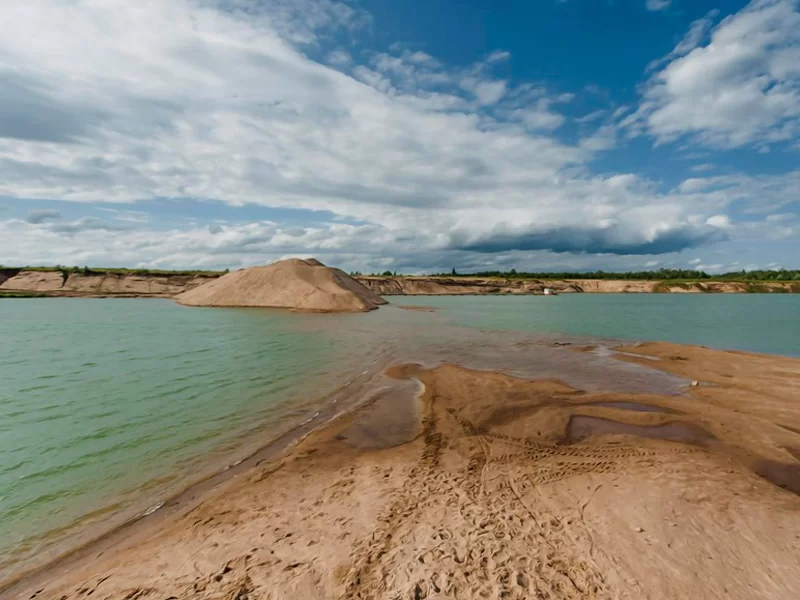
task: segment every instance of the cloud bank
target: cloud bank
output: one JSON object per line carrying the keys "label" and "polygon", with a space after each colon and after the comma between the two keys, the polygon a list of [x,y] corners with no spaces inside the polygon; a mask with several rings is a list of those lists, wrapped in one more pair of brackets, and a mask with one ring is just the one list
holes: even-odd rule
{"label": "cloud bank", "polygon": [[[574,95],[533,82],[516,83],[499,75],[510,56],[500,50],[467,67],[452,68],[425,53],[398,46],[393,52],[357,50],[348,42],[373,27],[370,16],[346,4],[331,1],[155,0],[91,2],[87,0],[27,0],[24,10],[9,3],[0,6],[0,141],[0,196],[97,204],[129,203],[168,198],[327,211],[358,225],[330,223],[293,232],[275,222],[174,228],[90,217],[66,221],[47,211],[4,222],[0,248],[4,261],[51,262],[59,252],[81,263],[102,260],[169,266],[219,265],[223,255],[233,264],[293,253],[336,253],[357,265],[359,253],[376,265],[379,253],[416,268],[441,262],[495,260],[498,253],[531,252],[626,255],[673,253],[725,240],[736,233],[725,213],[746,189],[759,191],[760,179],[738,177],[726,182],[694,179],[669,188],[631,173],[593,174],[590,163],[618,143],[618,130],[652,136],[662,142],[688,135],[709,146],[736,146],[796,138],[800,114],[797,3],[791,0],[762,0],[712,28],[711,19],[696,24],[674,51],[654,66],[640,106],[625,122],[597,113],[581,121],[577,139],[561,136]],[[770,192],[777,208],[789,201],[786,184],[777,180]],[[670,2],[647,2],[653,11]]]}

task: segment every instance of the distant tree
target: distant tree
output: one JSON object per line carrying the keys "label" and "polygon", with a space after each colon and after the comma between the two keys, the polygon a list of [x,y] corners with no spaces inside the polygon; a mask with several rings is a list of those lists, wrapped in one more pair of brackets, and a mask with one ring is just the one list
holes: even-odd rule
{"label": "distant tree", "polygon": [[385,270],[381,275],[383,276],[390,277],[393,275],[392,271],[388,270]]}
{"label": "distant tree", "polygon": [[452,270],[451,274],[452,276],[456,276],[457,274],[455,267],[453,267]]}

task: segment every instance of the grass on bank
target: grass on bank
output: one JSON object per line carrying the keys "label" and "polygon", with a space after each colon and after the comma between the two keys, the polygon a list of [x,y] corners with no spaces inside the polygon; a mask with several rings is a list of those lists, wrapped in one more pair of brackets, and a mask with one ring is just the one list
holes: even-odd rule
{"label": "grass on bank", "polygon": [[45,293],[38,292],[16,291],[0,290],[0,298],[33,298],[48,297],[49,295]]}
{"label": "grass on bank", "polygon": [[89,276],[94,275],[106,275],[110,274],[123,275],[154,276],[184,276],[207,277],[217,277],[228,272],[228,270],[223,271],[203,270],[175,270],[114,268],[90,267],[86,266],[82,267],[77,266],[71,267],[57,265],[55,266],[33,266],[13,267],[0,265],[0,271],[14,271],[19,272],[23,271],[46,272],[61,272],[64,277],[74,274],[81,274]]}
{"label": "grass on bank", "polygon": [[[359,277],[434,277],[467,279],[471,278],[492,279],[532,279],[548,281],[586,280],[656,281],[680,286],[708,282],[721,282],[746,283],[755,288],[760,284],[766,284],[776,282],[791,282],[793,291],[800,291],[800,270],[773,270],[740,271],[711,275],[702,271],[678,269],[663,269],[656,271],[612,272],[599,271],[585,272],[525,272],[512,269],[508,271],[488,271],[469,273],[460,273],[454,268],[448,273],[435,273],[427,275],[410,275],[388,270],[380,273],[365,274],[359,271],[351,271],[351,275]],[[96,275],[128,275],[164,277],[170,276],[219,277],[230,270],[179,270],[115,268],[67,266],[35,266],[13,267],[0,265],[0,271],[14,271],[61,272],[65,279],[71,274]]]}
{"label": "grass on bank", "polygon": [[432,276],[447,277],[476,277],[514,279],[572,280],[576,279],[609,280],[662,281],[685,283],[690,283],[710,281],[753,282],[791,281],[800,281],[800,270],[759,270],[730,272],[712,275],[705,272],[689,269],[662,269],[654,271],[607,272],[602,270],[587,272],[519,272],[514,269],[507,271],[489,271],[461,274],[455,268],[449,273],[437,273]]}

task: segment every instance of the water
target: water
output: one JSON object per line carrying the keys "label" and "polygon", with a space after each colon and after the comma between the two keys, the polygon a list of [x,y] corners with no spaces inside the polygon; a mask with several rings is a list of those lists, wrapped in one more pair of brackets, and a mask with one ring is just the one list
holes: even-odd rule
{"label": "water", "polygon": [[514,296],[499,298],[490,296],[448,297],[396,297],[391,299],[400,304],[432,306],[454,322],[467,327],[508,331],[532,331],[637,340],[660,340],[728,349],[796,356],[800,356],[800,295],[786,294],[564,294],[557,296]]}
{"label": "water", "polygon": [[[307,315],[269,310],[183,308],[167,300],[0,299],[0,578],[47,559],[85,536],[148,510],[187,485],[247,455],[257,446],[315,415],[330,391],[354,389],[357,380],[375,376],[389,362],[447,360],[538,376],[559,376],[580,387],[640,391],[653,387],[655,376],[637,380],[638,367],[605,357],[562,352],[551,360],[553,340],[591,338],[657,339],[800,356],[800,298],[793,296],[563,295],[556,297],[423,297],[393,298],[397,304],[436,306],[437,312],[408,311],[389,306],[365,315]],[[659,381],[666,389],[675,383],[664,374]],[[609,376],[608,360],[618,364],[614,377]]]}
{"label": "water", "polygon": [[40,558],[59,536],[52,533],[70,534],[77,520],[81,529],[107,518],[107,511],[148,508],[134,502],[144,495],[151,506],[164,498],[168,491],[181,487],[185,480],[206,475],[211,451],[221,455],[241,443],[242,432],[262,423],[264,436],[308,415],[304,407],[318,392],[346,383],[355,365],[370,364],[367,346],[351,343],[304,320],[304,327],[284,312],[266,311],[186,309],[166,300],[33,299],[0,301],[0,515],[0,565],[38,554]]}

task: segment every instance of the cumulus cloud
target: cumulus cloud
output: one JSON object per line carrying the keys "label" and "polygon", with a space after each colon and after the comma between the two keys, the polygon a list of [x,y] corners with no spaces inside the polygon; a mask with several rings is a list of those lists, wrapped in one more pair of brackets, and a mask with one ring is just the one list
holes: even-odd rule
{"label": "cumulus cloud", "polygon": [[26,222],[32,224],[39,224],[48,222],[57,221],[63,219],[62,215],[59,211],[50,209],[37,209],[29,211],[25,219]]}
{"label": "cumulus cloud", "polygon": [[626,122],[630,126],[645,131],[664,143],[687,135],[692,141],[718,148],[733,148],[748,145],[764,146],[769,143],[791,141],[800,135],[800,5],[796,0],[753,0],[745,9],[725,19],[713,28],[706,44],[707,32],[714,15],[697,21],[684,39],[667,58],[654,64],[659,69],[646,84],[642,107]]}
{"label": "cumulus cloud", "polygon": [[[461,249],[482,252],[506,252],[510,250],[551,250],[555,252],[570,252],[600,254],[645,255],[672,253],[699,246],[714,241],[721,241],[728,238],[711,222],[707,228],[686,224],[636,235],[622,224],[614,223],[605,228],[575,227],[565,227],[540,231],[533,230],[519,231],[514,228],[501,227],[474,240],[458,245]],[[457,231],[453,237],[457,239],[461,236]]]}
{"label": "cumulus cloud", "polygon": [[646,0],[646,7],[648,11],[661,11],[666,9],[670,7],[672,3],[672,0]]}
{"label": "cumulus cloud", "polygon": [[[363,224],[288,229],[273,223],[194,225],[167,231],[155,229],[135,216],[3,226],[11,240],[0,250],[25,262],[21,247],[35,258],[54,248],[84,265],[113,255],[134,263],[202,266],[227,260],[232,264],[309,252],[346,259],[361,254],[377,265],[379,252],[420,268],[465,256],[475,265],[500,252],[547,252],[631,255],[670,253],[725,239],[729,231],[718,218],[746,187],[757,190],[763,181],[688,182],[668,192],[633,174],[592,175],[588,163],[618,142],[618,127],[597,115],[580,123],[583,136],[567,141],[554,135],[566,121],[562,111],[574,95],[531,83],[517,84],[497,75],[510,54],[497,50],[469,67],[450,68],[424,52],[397,45],[388,52],[365,52],[363,62],[333,42],[370,26],[370,18],[351,6],[327,0],[156,0],[91,2],[87,0],[27,0],[25,12],[0,4],[0,82],[0,96],[16,115],[27,105],[27,119],[0,123],[0,196],[96,203],[133,202],[154,198],[201,199],[229,204],[324,210]],[[670,96],[654,91],[678,61],[691,59],[697,48],[680,50],[654,78],[640,122],[653,131]],[[769,188],[775,204],[783,202],[790,179]],[[724,42],[726,21],[713,34]]]}

